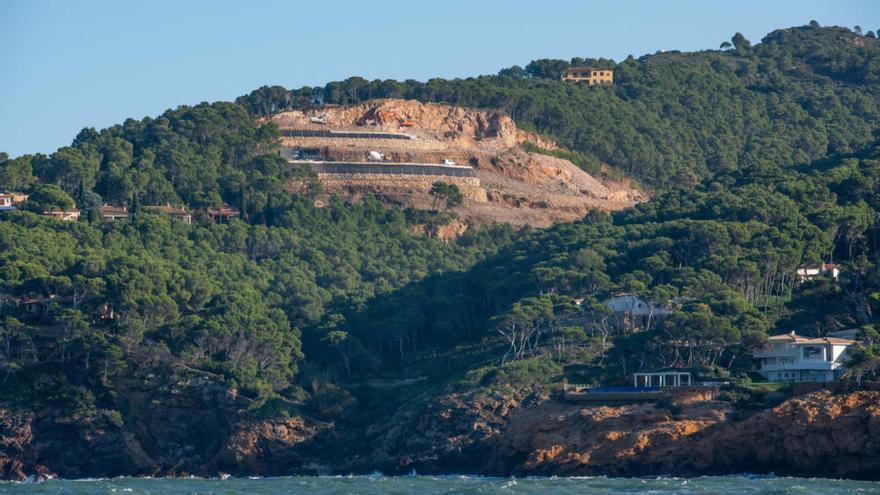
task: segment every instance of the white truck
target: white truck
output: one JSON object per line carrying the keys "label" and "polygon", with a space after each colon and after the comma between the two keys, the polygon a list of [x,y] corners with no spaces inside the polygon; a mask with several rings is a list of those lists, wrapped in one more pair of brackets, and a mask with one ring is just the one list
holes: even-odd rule
{"label": "white truck", "polygon": [[451,166],[455,166],[456,164],[456,162],[454,160],[450,159],[443,159],[441,163],[443,165]]}
{"label": "white truck", "polygon": [[314,116],[309,118],[310,123],[321,124],[326,124],[326,120],[324,115],[320,115],[322,116]]}
{"label": "white truck", "polygon": [[370,150],[371,151],[368,151],[366,155],[367,161],[374,162],[381,162],[385,159],[384,154],[380,153],[379,152]]}

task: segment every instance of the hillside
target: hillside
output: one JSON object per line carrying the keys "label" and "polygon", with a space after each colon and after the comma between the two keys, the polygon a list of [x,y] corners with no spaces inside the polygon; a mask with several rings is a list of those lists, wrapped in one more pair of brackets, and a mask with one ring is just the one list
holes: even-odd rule
{"label": "hillside", "polygon": [[[463,204],[452,209],[465,219],[479,223],[494,222],[545,227],[556,221],[572,221],[592,210],[614,211],[631,206],[645,197],[644,193],[627,186],[627,181],[598,180],[568,160],[524,150],[524,143],[541,143],[542,148],[550,150],[559,149],[556,144],[536,134],[520,130],[510,118],[503,114],[438,104],[425,104],[411,100],[373,100],[360,105],[322,108],[308,111],[286,111],[271,116],[268,121],[277,125],[281,132],[353,132],[380,133],[409,139],[284,136],[281,145],[294,149],[319,149],[325,160],[365,162],[364,155],[371,150],[383,153],[387,164],[408,163],[438,164],[445,160],[472,167],[480,184],[470,190],[467,184]],[[325,192],[349,197],[371,193],[392,199],[397,203],[429,210],[434,200],[428,193],[432,180],[450,180],[441,178],[407,180],[401,177],[390,183],[387,176],[378,175],[365,179],[360,173],[348,178],[322,177]]]}
{"label": "hillside", "polygon": [[[697,448],[707,456],[703,464],[676,464],[685,473],[777,472],[817,475],[814,459],[859,448],[875,453],[876,445],[846,443],[877,423],[876,395],[850,390],[880,377],[880,103],[876,39],[843,29],[808,26],[776,31],[754,46],[736,35],[731,49],[653,55],[624,61],[574,60],[615,68],[615,86],[573,86],[557,79],[570,62],[541,60],[499,74],[452,81],[349,81],[304,89],[262,88],[233,102],[184,106],[101,130],[86,128],[55,153],[0,158],[0,192],[17,192],[17,204],[0,215],[0,475],[15,479],[37,472],[69,476],[271,474],[417,469],[427,472],[659,474]],[[467,230],[420,192],[359,184],[325,192],[308,159],[285,160],[285,145],[313,148],[291,129],[355,131],[414,135],[316,146],[336,159],[354,160],[375,144],[392,159],[466,163],[487,195],[450,210],[475,221]],[[660,404],[655,411],[605,410],[582,413],[609,423],[590,427],[605,439],[564,439],[578,411],[557,401],[562,383],[627,384],[634,370],[687,369],[703,379],[731,382],[723,398],[692,409]],[[845,387],[804,398],[796,387],[766,389],[756,385],[754,354],[766,346],[768,336],[794,331],[810,337],[850,329],[859,343],[848,360]],[[766,432],[778,446],[800,445],[805,429],[779,429],[781,420],[841,430],[800,465],[761,452],[754,432]],[[620,293],[637,294],[670,308],[665,318],[637,328],[608,325],[606,299]],[[828,466],[820,475],[876,477],[875,463]],[[798,269],[834,261],[841,275],[803,281]],[[506,427],[519,424],[536,434],[520,437]],[[78,222],[43,213],[77,211]],[[634,191],[622,177],[635,179],[651,196]],[[103,203],[125,213],[109,221]],[[443,226],[445,242],[423,233]],[[221,208],[237,212],[228,219],[209,214]],[[646,471],[635,466],[641,458],[658,462]],[[624,435],[627,423],[639,427],[636,435]]]}
{"label": "hillside", "polygon": [[[755,163],[789,166],[814,160],[831,153],[851,152],[871,142],[880,113],[877,102],[880,97],[880,41],[839,27],[808,26],[773,31],[757,45],[737,36],[729,49],[694,52],[661,52],[618,62],[580,57],[572,62],[599,65],[615,69],[615,85],[600,87],[577,86],[558,81],[570,61],[544,59],[499,71],[499,75],[450,80],[432,79],[428,82],[381,80],[368,81],[358,77],[326,84],[319,93],[324,104],[355,104],[370,98],[402,98],[505,111],[521,128],[539,131],[565,147],[583,153],[583,164],[593,173],[603,162],[654,190],[692,186],[715,173],[733,170]],[[282,109],[313,106],[315,88],[289,89],[265,86],[237,100],[259,116]]]}

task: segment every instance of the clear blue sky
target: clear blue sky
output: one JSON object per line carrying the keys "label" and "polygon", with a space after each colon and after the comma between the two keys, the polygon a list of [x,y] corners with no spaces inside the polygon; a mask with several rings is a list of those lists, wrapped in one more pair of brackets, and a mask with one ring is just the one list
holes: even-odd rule
{"label": "clear blue sky", "polygon": [[865,31],[880,29],[880,1],[763,0],[751,1],[518,1],[445,0],[441,1],[232,1],[220,0],[78,1],[0,0],[0,149],[14,156],[34,152],[48,153],[69,143],[82,127],[104,128],[130,117],[156,116],[168,108],[205,101],[230,100],[268,83],[292,87],[317,85],[351,76],[423,80],[433,77],[455,78],[490,73],[537,58],[608,57],[618,60],[666,49],[691,50],[715,48],[738,30],[755,43],[772,29],[807,24],[812,18],[824,25],[862,26]]}

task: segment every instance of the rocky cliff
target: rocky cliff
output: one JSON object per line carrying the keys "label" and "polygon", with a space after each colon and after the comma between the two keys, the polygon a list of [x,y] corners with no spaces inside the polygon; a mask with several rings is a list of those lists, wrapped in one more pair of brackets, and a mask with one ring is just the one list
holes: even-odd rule
{"label": "rocky cliff", "polygon": [[[411,404],[386,418],[374,418],[372,426],[323,422],[301,417],[269,420],[235,420],[224,397],[209,414],[205,407],[186,411],[181,401],[169,401],[174,406],[144,407],[147,414],[125,420],[103,411],[71,415],[51,408],[36,413],[0,409],[0,475],[4,479],[23,479],[29,475],[76,477],[131,475],[277,475],[298,473],[382,471],[388,473],[470,473],[500,475],[692,475],[748,472],[811,476],[880,479],[880,392],[863,391],[839,394],[823,391],[790,399],[773,408],[756,411],[738,408],[728,402],[708,401],[675,406],[651,404],[607,406],[567,403],[536,392],[520,398],[499,394],[449,394]],[[190,393],[212,389],[190,384],[186,389]]]}
{"label": "rocky cliff", "polygon": [[585,406],[532,395],[518,401],[498,395],[478,398],[455,394],[431,401],[418,413],[406,411],[392,421],[394,426],[372,440],[375,447],[372,458],[386,468],[403,472],[414,468],[420,472],[475,472],[494,475],[598,475],[621,476],[670,474],[683,475],[724,474],[743,472],[853,478],[880,479],[880,392],[856,392],[838,395],[823,391],[788,400],[778,406],[756,412],[738,408],[728,402],[708,401],[670,407],[649,403],[618,406]]}

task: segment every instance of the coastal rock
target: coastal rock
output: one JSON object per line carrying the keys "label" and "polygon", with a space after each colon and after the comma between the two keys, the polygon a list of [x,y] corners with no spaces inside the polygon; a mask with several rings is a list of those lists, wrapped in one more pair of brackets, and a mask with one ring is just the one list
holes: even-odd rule
{"label": "coastal rock", "polygon": [[454,394],[431,401],[419,412],[396,416],[393,427],[381,434],[373,432],[376,447],[371,457],[399,473],[414,468],[423,473],[475,472],[488,475],[606,475],[613,476],[726,474],[744,472],[873,479],[880,479],[880,392],[855,392],[837,395],[827,390],[789,399],[775,408],[751,413],[728,402],[710,401],[663,405],[649,403],[612,406],[574,404],[557,400],[529,401],[500,396],[481,397]]}
{"label": "coastal rock", "polygon": [[332,423],[311,422],[299,417],[287,419],[243,422],[235,429],[212,462],[209,470],[242,475],[278,475],[287,474],[298,469],[303,462],[303,458],[297,447],[301,444],[312,440],[317,434],[332,427]]}
{"label": "coastal rock", "polygon": [[709,435],[694,446],[694,469],[699,471],[730,472],[764,472],[771,471],[782,474],[876,479],[880,478],[880,392],[861,391],[843,395],[834,395],[827,391],[819,391],[801,398],[793,398],[774,408],[763,411]]}

